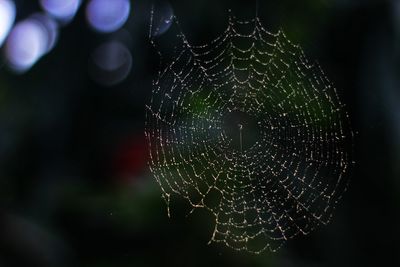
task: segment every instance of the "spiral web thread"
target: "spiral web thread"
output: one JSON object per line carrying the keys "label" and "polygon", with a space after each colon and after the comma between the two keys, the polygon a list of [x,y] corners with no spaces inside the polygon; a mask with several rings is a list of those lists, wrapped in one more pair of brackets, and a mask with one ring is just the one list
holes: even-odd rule
{"label": "spiral web thread", "polygon": [[[271,33],[263,27],[258,17],[247,21],[240,21],[230,14],[228,26],[222,34],[207,45],[191,45],[181,30],[176,36],[177,41],[171,57],[163,62],[157,77],[154,81],[151,101],[146,107],[146,127],[145,134],[149,144],[150,158],[150,168],[160,186],[169,211],[170,196],[175,195],[184,198],[194,209],[201,208],[207,209],[215,219],[215,225],[210,242],[224,243],[233,249],[259,253],[267,249],[275,252],[287,240],[299,234],[306,235],[318,226],[327,224],[331,219],[332,213],[348,184],[347,177],[353,163],[349,149],[353,142],[353,133],[350,128],[349,117],[334,88],[318,65],[307,60],[301,48],[289,41],[283,32]],[[225,118],[236,112],[240,112],[257,122],[255,128],[258,134],[246,148],[243,143],[250,139],[243,130],[247,125],[238,125],[237,133],[240,138],[240,147],[234,144],[234,136],[227,133]],[[174,24],[180,27],[175,17]]]}

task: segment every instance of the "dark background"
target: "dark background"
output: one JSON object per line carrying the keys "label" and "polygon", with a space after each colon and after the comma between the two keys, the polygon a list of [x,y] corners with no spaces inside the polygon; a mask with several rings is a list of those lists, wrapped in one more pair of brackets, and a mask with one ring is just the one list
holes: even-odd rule
{"label": "dark background", "polygon": [[[217,245],[207,245],[212,229],[210,217],[198,211],[187,218],[178,201],[172,207],[172,219],[168,218],[160,190],[147,168],[147,150],[143,131],[145,106],[151,94],[151,81],[156,75],[157,56],[147,39],[150,11],[150,0],[132,0],[130,17],[122,29],[110,34],[98,34],[88,26],[85,17],[86,0],[71,23],[62,27],[56,47],[25,74],[17,74],[8,68],[2,55],[0,71],[0,266],[278,266],[400,266],[400,68],[400,1],[291,0],[259,1],[258,12],[266,28],[272,31],[282,28],[292,41],[301,44],[309,58],[318,60],[327,75],[336,86],[349,111],[355,136],[355,154],[356,162],[349,189],[335,212],[332,223],[306,236],[290,240],[278,253],[265,253],[259,256],[235,252]],[[226,26],[229,8],[240,19],[254,18],[256,2],[246,0],[169,0],[187,38],[197,42],[217,36]],[[106,86],[90,74],[90,57],[97,46],[113,39],[123,42],[132,54],[132,68],[128,77],[116,86]],[[40,9],[36,1],[21,1],[17,2],[17,21]]]}

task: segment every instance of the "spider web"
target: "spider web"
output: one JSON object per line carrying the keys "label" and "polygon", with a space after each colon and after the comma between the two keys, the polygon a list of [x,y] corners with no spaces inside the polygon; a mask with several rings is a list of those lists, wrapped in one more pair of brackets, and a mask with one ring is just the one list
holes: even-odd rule
{"label": "spider web", "polygon": [[[230,14],[228,26],[220,36],[205,45],[192,45],[179,29],[169,59],[163,58],[157,77],[153,82],[152,98],[146,109],[146,121],[145,134],[148,141],[150,154],[150,169],[160,186],[169,211],[170,198],[174,195],[184,198],[194,209],[203,208],[209,211],[215,219],[215,225],[210,242],[224,243],[233,249],[259,253],[267,249],[275,252],[287,240],[299,234],[306,235],[318,226],[327,224],[331,219],[333,211],[347,186],[349,169],[353,163],[349,149],[353,142],[353,137],[348,116],[334,86],[329,81],[318,64],[309,62],[300,47],[289,40],[282,31],[271,33],[263,27],[258,17],[243,22]],[[173,18],[176,26],[180,29],[177,19]],[[155,36],[153,27],[149,34]]]}

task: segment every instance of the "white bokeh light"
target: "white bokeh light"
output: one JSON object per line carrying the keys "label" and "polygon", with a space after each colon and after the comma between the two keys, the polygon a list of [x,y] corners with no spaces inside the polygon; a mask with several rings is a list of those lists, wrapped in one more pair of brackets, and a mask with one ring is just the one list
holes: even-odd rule
{"label": "white bokeh light", "polygon": [[127,20],[129,16],[130,10],[130,0],[91,0],[88,4],[86,10],[86,14],[87,20],[91,27],[98,32],[107,33],[113,32],[117,30],[122,27]]}
{"label": "white bokeh light", "polygon": [[14,2],[9,0],[0,0],[0,45],[1,47],[9,32],[14,22],[16,13],[16,10]]}
{"label": "white bokeh light", "polygon": [[40,4],[45,11],[52,16],[57,19],[64,22],[68,22],[69,21],[74,17],[78,10],[81,3],[81,0],[40,0]]}
{"label": "white bokeh light", "polygon": [[5,54],[9,67],[18,73],[22,73],[30,69],[42,56],[50,51],[55,45],[58,35],[58,31],[57,24],[50,18],[41,14],[34,14],[29,18],[16,24],[10,33],[5,46]]}

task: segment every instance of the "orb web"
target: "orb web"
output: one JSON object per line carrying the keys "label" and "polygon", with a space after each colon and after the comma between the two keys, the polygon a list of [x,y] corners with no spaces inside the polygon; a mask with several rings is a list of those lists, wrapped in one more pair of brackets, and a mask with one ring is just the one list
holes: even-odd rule
{"label": "orb web", "polygon": [[[231,14],[227,28],[219,37],[204,45],[192,45],[181,31],[177,34],[172,54],[161,66],[153,85],[152,97],[146,108],[146,125],[145,134],[149,145],[150,157],[149,166],[160,187],[169,210],[170,197],[174,195],[185,199],[193,209],[207,209],[212,215],[216,222],[209,242],[224,243],[233,249],[259,253],[267,249],[275,252],[287,240],[299,234],[306,235],[318,226],[327,224],[331,219],[332,213],[348,184],[348,174],[352,164],[351,151],[353,136],[345,106],[340,100],[336,90],[317,63],[310,63],[299,46],[291,42],[282,31],[272,33],[266,30],[258,17],[242,22]],[[175,17],[173,22],[180,27]]]}

